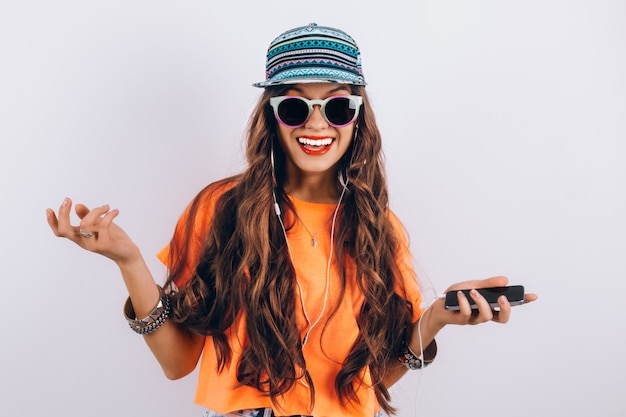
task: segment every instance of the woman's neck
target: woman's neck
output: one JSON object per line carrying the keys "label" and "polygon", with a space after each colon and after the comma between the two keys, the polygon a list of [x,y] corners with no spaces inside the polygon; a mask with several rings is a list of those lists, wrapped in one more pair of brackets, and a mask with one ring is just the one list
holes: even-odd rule
{"label": "woman's neck", "polygon": [[338,181],[335,175],[330,176],[326,174],[321,174],[317,175],[298,176],[294,176],[286,180],[283,186],[286,193],[300,200],[313,203],[335,203],[339,197]]}

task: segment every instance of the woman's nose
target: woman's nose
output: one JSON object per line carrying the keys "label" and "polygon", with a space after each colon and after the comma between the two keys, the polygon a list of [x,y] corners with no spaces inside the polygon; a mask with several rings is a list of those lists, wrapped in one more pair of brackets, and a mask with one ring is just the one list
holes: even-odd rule
{"label": "woman's nose", "polygon": [[313,129],[320,129],[325,128],[329,125],[322,114],[320,105],[314,105],[314,109],[311,115],[305,124],[305,127]]}

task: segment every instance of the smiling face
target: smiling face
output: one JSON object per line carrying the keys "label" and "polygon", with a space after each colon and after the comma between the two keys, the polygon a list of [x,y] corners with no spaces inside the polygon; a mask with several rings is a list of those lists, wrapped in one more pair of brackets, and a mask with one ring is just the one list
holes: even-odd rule
{"label": "smiling face", "polygon": [[[299,183],[314,178],[336,181],[338,162],[350,146],[354,132],[354,122],[342,127],[333,127],[322,115],[320,105],[315,104],[312,114],[301,127],[292,128],[277,122],[277,127],[280,145],[286,157],[286,177],[288,183]],[[334,96],[349,96],[351,92],[348,86],[335,84],[296,84],[285,93],[285,95],[303,97],[310,100],[321,100]]]}

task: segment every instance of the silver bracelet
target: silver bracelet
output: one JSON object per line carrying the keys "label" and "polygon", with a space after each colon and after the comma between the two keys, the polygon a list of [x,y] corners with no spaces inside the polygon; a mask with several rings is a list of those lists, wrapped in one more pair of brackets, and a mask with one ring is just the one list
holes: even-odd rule
{"label": "silver bracelet", "polygon": [[129,296],[124,306],[124,315],[131,329],[139,334],[145,335],[150,334],[157,330],[165,321],[169,315],[171,308],[171,298],[163,292],[163,290],[159,285],[160,298],[153,310],[148,316],[142,319],[137,319]]}

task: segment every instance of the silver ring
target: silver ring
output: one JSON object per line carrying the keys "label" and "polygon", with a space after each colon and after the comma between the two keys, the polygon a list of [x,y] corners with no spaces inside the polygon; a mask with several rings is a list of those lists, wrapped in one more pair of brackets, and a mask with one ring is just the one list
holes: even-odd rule
{"label": "silver ring", "polygon": [[95,233],[91,231],[87,232],[79,231],[81,232],[79,232],[82,237],[87,238],[92,237],[94,234]]}

